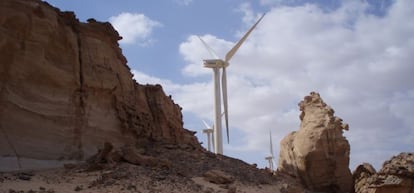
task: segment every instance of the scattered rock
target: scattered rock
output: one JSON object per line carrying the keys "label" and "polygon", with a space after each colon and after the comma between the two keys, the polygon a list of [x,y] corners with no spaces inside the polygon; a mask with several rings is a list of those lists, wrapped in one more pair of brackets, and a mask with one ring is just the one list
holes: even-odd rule
{"label": "scattered rock", "polygon": [[284,183],[283,185],[282,183],[282,187],[280,192],[283,193],[300,193],[298,192],[304,193],[304,191],[301,187],[288,184]]}
{"label": "scattered rock", "polygon": [[78,165],[76,165],[78,164],[68,163],[63,165],[65,169],[69,169],[68,170],[76,168]]}
{"label": "scattered rock", "polygon": [[207,187],[206,190],[205,188],[203,193],[214,193],[214,189],[210,187]]}
{"label": "scattered rock", "polygon": [[228,189],[228,193],[236,193],[237,191],[237,187],[235,186],[230,186]]}
{"label": "scattered rock", "polygon": [[79,191],[83,190],[83,187],[81,186],[76,186],[74,190],[75,191]]}
{"label": "scattered rock", "polygon": [[21,172],[16,174],[18,179],[28,181],[30,181],[32,177],[33,176],[35,175],[31,172]]}
{"label": "scattered rock", "polygon": [[291,133],[282,140],[279,159],[278,171],[283,172],[296,177],[307,187],[311,190],[329,192],[342,192],[340,193],[352,192],[353,186],[352,176],[349,168],[349,162],[350,146],[343,134],[343,130],[348,130],[348,125],[342,123],[342,119],[334,116],[334,110],[326,104],[323,101],[318,93],[312,92],[307,96],[299,104],[301,112],[300,119],[302,121],[299,130]]}
{"label": "scattered rock", "polygon": [[122,156],[123,159],[132,164],[139,165],[154,167],[159,167],[168,169],[171,165],[169,161],[150,156],[144,155],[142,155],[139,151],[139,150],[132,146],[128,145],[121,148]]}
{"label": "scattered rock", "polygon": [[131,190],[132,192],[132,190],[136,191],[137,189],[138,188],[134,185],[130,185],[132,184],[128,185],[127,190]]}
{"label": "scattered rock", "polygon": [[203,178],[204,176],[205,180],[215,184],[230,184],[234,182],[234,178],[219,170],[210,170],[205,173],[204,172]]}

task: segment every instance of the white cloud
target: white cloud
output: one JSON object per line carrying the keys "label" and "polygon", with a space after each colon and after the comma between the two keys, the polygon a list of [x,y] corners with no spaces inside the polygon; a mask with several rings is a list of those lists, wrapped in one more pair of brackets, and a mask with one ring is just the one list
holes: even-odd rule
{"label": "white cloud", "polygon": [[[360,3],[345,3],[337,10],[328,12],[310,4],[294,7],[276,7],[270,10],[262,22],[236,54],[228,69],[229,108],[231,129],[235,133],[242,132],[230,145],[225,145],[225,150],[235,151],[263,152],[263,156],[268,150],[268,128],[272,129],[275,136],[275,142],[280,141],[289,132],[299,127],[299,114],[297,104],[305,95],[314,90],[320,93],[327,103],[332,106],[343,120],[351,125],[350,131],[345,133],[351,143],[351,158],[354,165],[364,161],[369,161],[378,166],[393,154],[414,148],[414,141],[409,136],[413,136],[414,128],[412,120],[414,102],[413,67],[414,55],[414,24],[409,22],[401,22],[414,17],[414,8],[408,0],[402,0],[394,3],[383,18],[365,13],[368,4]],[[212,99],[211,94],[207,95],[198,93],[205,89],[212,90],[211,82],[203,84],[202,89],[198,87],[200,83],[184,86],[188,88],[176,92],[176,97],[183,109],[200,116],[212,115]],[[203,46],[195,36],[190,36],[180,47],[180,52],[188,64],[183,70],[184,74],[196,76],[210,75],[209,69],[204,69],[201,64],[201,58],[209,57]],[[210,35],[204,35],[206,42],[222,56],[235,43]],[[246,18],[252,18],[255,14],[245,5]],[[203,105],[194,108],[195,100],[200,101]],[[369,153],[373,151],[373,159],[368,158]],[[251,19],[244,19],[250,25]],[[280,149],[277,144],[275,150]],[[241,158],[247,160],[252,158]]]}
{"label": "white cloud", "polygon": [[260,0],[260,3],[263,5],[278,5],[283,3],[284,2],[293,2],[296,0]]}
{"label": "white cloud", "polygon": [[252,9],[250,4],[246,2],[240,5],[238,10],[244,14],[244,17],[242,19],[243,22],[246,23],[254,23],[257,18],[256,19],[255,14]]}
{"label": "white cloud", "polygon": [[152,32],[154,28],[162,26],[162,24],[156,21],[152,20],[143,14],[135,13],[131,13],[125,12],[115,16],[109,18],[110,22],[123,38],[120,43],[130,44],[137,43],[143,46],[147,45],[153,41],[150,37]]}

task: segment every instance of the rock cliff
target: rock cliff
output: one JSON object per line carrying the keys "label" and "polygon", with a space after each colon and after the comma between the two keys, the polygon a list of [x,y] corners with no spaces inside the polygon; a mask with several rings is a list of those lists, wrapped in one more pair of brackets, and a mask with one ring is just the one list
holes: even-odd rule
{"label": "rock cliff", "polygon": [[117,147],[127,144],[146,145],[155,142],[178,144],[194,148],[201,148],[193,133],[183,128],[181,109],[171,98],[165,95],[160,85],[140,85],[134,81],[126,60],[117,42],[121,37],[108,22],[99,22],[89,18],[87,23],[79,22],[73,12],[63,12],[39,0],[1,0],[0,5],[0,157],[14,157],[40,159],[48,159],[83,160],[95,153],[97,149],[107,141]]}
{"label": "rock cliff", "polygon": [[393,157],[389,160],[384,163],[382,169],[377,173],[370,164],[363,164],[357,167],[353,174],[353,177],[355,181],[355,193],[396,193],[394,192],[402,193],[414,193],[414,153],[401,153],[398,155]]}
{"label": "rock cliff", "polygon": [[323,102],[319,94],[313,92],[298,104],[302,112],[300,116],[301,124],[299,130],[291,133],[282,140],[281,144],[278,168],[279,172],[287,173],[299,179],[305,186],[314,191],[333,192],[352,192],[353,187],[352,176],[349,167],[349,162],[350,146],[343,134],[343,130],[348,130],[348,125],[343,123],[342,120],[334,115],[334,110]]}

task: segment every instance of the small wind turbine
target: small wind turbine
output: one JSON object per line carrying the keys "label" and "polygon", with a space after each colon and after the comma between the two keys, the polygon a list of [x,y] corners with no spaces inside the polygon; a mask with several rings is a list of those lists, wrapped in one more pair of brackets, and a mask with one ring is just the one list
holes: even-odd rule
{"label": "small wind turbine", "polygon": [[[214,137],[212,136],[214,129],[210,126],[203,120],[203,122],[206,127],[206,129],[203,129],[203,134],[204,132],[207,136],[207,145],[208,143],[207,150],[210,151],[211,151],[211,145],[212,143],[210,142],[213,142],[214,145]],[[213,147],[214,149],[214,146]]]}
{"label": "small wind turbine", "polygon": [[269,169],[272,173],[274,170],[274,164],[273,166],[274,158],[273,147],[272,138],[271,131],[269,128],[270,147],[270,155],[264,158],[268,161],[269,165]]}
{"label": "small wind turbine", "polygon": [[[219,58],[209,46],[199,37],[201,41],[210,53],[215,59],[208,59],[204,60],[204,67],[213,69],[214,93],[214,136],[215,140],[214,144],[215,154],[223,154],[223,146],[221,116],[221,97],[223,98],[224,113],[226,129],[227,137],[227,141],[229,144],[229,137],[228,114],[227,86],[226,68],[229,66],[229,62],[234,55],[253,30],[255,28],[265,15],[264,13],[259,19],[246,33],[237,43],[226,55],[224,60]],[[221,96],[220,88],[220,69],[222,69],[221,86],[223,95]]]}

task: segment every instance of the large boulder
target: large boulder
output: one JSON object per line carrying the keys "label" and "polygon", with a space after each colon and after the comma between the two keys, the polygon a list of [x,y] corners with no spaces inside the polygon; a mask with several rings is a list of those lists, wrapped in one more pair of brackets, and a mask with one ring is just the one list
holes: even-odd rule
{"label": "large boulder", "polygon": [[355,192],[358,193],[414,193],[414,153],[401,153],[398,155],[393,157],[389,160],[384,163],[382,169],[378,172],[366,170],[368,164],[364,164],[357,167],[353,174],[355,182]]}
{"label": "large boulder", "polygon": [[183,128],[181,109],[170,97],[165,95],[160,85],[140,85],[134,81],[126,60],[118,44],[121,38],[109,22],[98,22],[90,18],[87,23],[79,22],[73,12],[63,12],[39,0],[0,0],[0,136],[0,157],[14,157],[47,160],[83,160],[95,153],[98,146],[108,142],[119,148],[125,144],[142,144],[159,141],[164,143],[185,144],[198,149],[199,145],[193,133]]}
{"label": "large boulder", "polygon": [[348,125],[343,123],[341,119],[335,116],[332,108],[325,104],[318,93],[313,92],[298,104],[302,112],[300,116],[301,124],[299,130],[291,133],[282,140],[281,144],[278,168],[278,171],[286,173],[297,178],[308,188],[313,191],[332,192],[353,192],[353,182],[351,173],[349,169],[349,162],[350,146],[347,140],[343,135],[343,130],[348,130]]}

